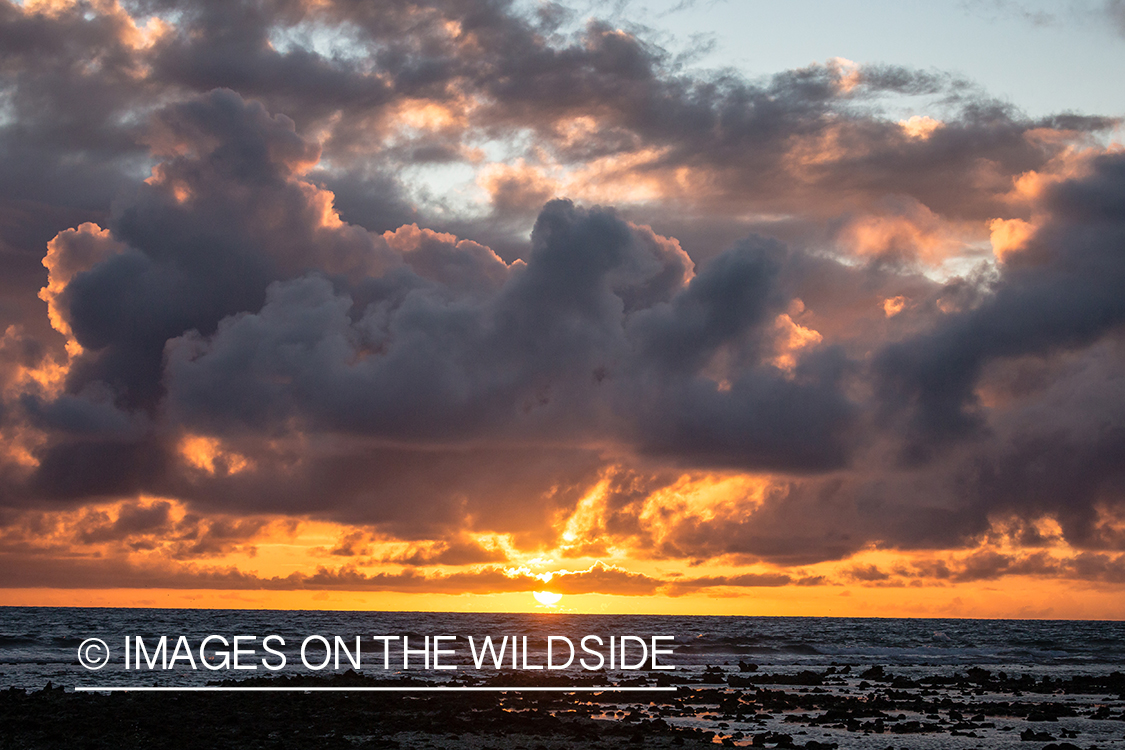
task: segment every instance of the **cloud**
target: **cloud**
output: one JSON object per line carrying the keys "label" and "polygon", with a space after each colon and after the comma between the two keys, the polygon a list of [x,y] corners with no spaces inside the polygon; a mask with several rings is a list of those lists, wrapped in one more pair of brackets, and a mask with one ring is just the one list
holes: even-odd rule
{"label": "cloud", "polygon": [[[65,581],[48,561],[66,545],[115,551],[113,561],[87,560],[74,586],[117,580],[139,585],[511,591],[542,580],[506,569],[538,554],[582,569],[551,579],[569,591],[678,595],[830,580],[799,566],[839,564],[838,579],[895,585],[908,576],[854,558],[873,548],[911,552],[974,548],[1009,523],[1012,549],[933,566],[928,579],[969,582],[1003,575],[1113,577],[1122,543],[1123,321],[1125,158],[1101,140],[1119,121],[1074,113],[1032,119],[954,74],[834,59],[752,81],[734,72],[687,70],[644,31],[594,19],[577,26],[558,7],[525,14],[513,3],[152,2],[29,6],[0,1],[0,330],[0,512],[90,514],[66,538],[23,559],[24,581]],[[311,545],[324,569],[249,574],[242,559],[280,519],[345,527]],[[889,97],[940,97],[942,111],[898,121],[880,109]],[[693,579],[634,572],[634,563],[709,566]],[[1072,546],[1065,563],[1033,557],[1043,542]],[[127,556],[147,551],[164,557],[150,573]],[[3,554],[14,555],[38,533],[30,529]]]}
{"label": "cloud", "polygon": [[715,589],[769,588],[790,585],[794,581],[786,574],[758,574],[750,573],[733,576],[713,576],[679,580],[673,582],[666,588],[669,596],[682,596],[698,592],[702,590]]}
{"label": "cloud", "polygon": [[[540,213],[525,260],[507,263],[482,244],[411,225],[379,235],[339,220],[330,193],[304,180],[319,151],[295,133],[293,123],[223,90],[160,112],[151,142],[164,156],[130,202],[120,203],[109,232],[93,227],[61,234],[52,244],[50,299],[58,327],[77,344],[64,394],[23,399],[24,414],[52,439],[41,451],[31,491],[75,499],[148,491],[200,498],[207,493],[259,510],[268,496],[277,507],[404,529],[421,520],[453,526],[468,514],[483,520],[474,495],[468,510],[456,510],[473,470],[455,470],[443,492],[421,479],[420,467],[457,466],[465,454],[487,445],[550,444],[572,451],[532,485],[537,496],[562,479],[575,489],[559,503],[573,503],[607,450],[626,461],[649,457],[691,468],[816,472],[846,468],[856,457],[860,404],[844,390],[861,365],[825,319],[827,335],[792,319],[822,325],[795,296],[822,270],[846,277],[843,264],[823,266],[775,241],[751,236],[697,269],[678,243],[606,210],[553,200]],[[932,288],[935,324],[884,348],[874,359],[886,421],[901,411],[916,447],[945,436],[936,417],[972,429],[972,379],[996,347],[981,339],[977,365],[932,343],[984,337],[989,326],[977,322],[1028,279],[1054,279],[1028,249],[1009,260],[991,289],[960,282]],[[761,514],[722,529],[692,521],[664,539],[664,554],[703,556],[738,554],[793,563],[848,555],[874,538],[914,544],[894,512],[864,532],[869,515],[846,510],[869,490],[847,482],[838,489],[855,534],[794,536],[783,532],[786,504],[829,490],[812,479],[778,495]],[[179,429],[233,442],[240,476],[203,478],[189,473],[169,440]],[[1042,242],[1098,200],[1067,197],[1089,185],[1116,185],[1108,155],[1085,177],[1059,183],[1045,195],[1049,217],[1029,243]],[[262,431],[300,441],[311,435],[339,434],[377,443],[308,456],[284,469],[284,489],[269,477],[288,461],[288,451],[264,451],[247,440]],[[926,391],[916,400],[899,360],[915,349],[947,366],[963,394]],[[424,501],[410,512],[389,505],[392,494],[363,488],[392,456],[410,456],[400,489]],[[980,528],[984,513],[978,508],[950,528],[949,541]],[[885,298],[874,294],[865,314],[886,321]],[[335,497],[330,506],[309,502],[323,481]],[[800,293],[816,310],[824,293],[814,287]],[[63,463],[88,470],[59,472]]]}
{"label": "cloud", "polygon": [[[770,290],[786,251],[775,243],[753,241],[737,246],[692,278],[692,264],[678,244],[620,220],[610,210],[581,210],[566,201],[550,202],[537,220],[527,261],[509,267],[485,247],[413,227],[379,238],[399,254],[390,273],[338,285],[318,273],[270,284],[260,311],[224,318],[210,338],[194,330],[167,340],[165,347],[167,406],[190,426],[211,429],[261,427],[291,420],[309,430],[339,430],[423,444],[494,436],[618,440],[641,436],[641,450],[677,454],[693,451],[718,464],[801,466],[840,462],[844,453],[833,442],[847,421],[847,405],[812,371],[799,383],[759,363],[752,350],[739,354],[752,369],[723,392],[699,373],[719,351],[771,335],[757,331],[769,318],[765,311],[786,301]],[[754,416],[754,422],[720,424],[699,409]],[[809,398],[824,400],[826,416],[806,404]]]}
{"label": "cloud", "polygon": [[1119,211],[1125,188],[1125,161],[1120,154],[1108,154],[1096,159],[1090,177],[1062,182],[1049,189],[1045,203],[1052,216],[1027,242],[1028,248],[1010,258],[979,304],[954,314],[924,335],[886,347],[877,357],[876,370],[881,375],[887,406],[910,413],[909,434],[916,440],[935,441],[967,435],[984,426],[974,389],[986,365],[992,360],[1053,353],[1086,346],[1125,321],[1125,309],[1115,291],[1125,272],[1118,249],[1125,234],[1125,217]]}
{"label": "cloud", "polygon": [[92,504],[73,511],[21,511],[0,520],[0,547],[4,554],[19,554],[35,557],[61,556],[66,559],[109,560],[156,563],[160,567],[172,561],[192,561],[241,553],[254,556],[256,542],[284,533],[286,524],[264,517],[217,515],[204,517],[188,510],[178,501],[149,499],[128,500],[110,504]]}
{"label": "cloud", "polygon": [[1118,31],[1125,36],[1125,3],[1120,0],[1106,0],[1104,8],[1107,16],[1117,27]]}
{"label": "cloud", "polygon": [[317,590],[424,592],[442,594],[486,594],[540,590],[546,588],[565,594],[595,593],[628,596],[654,595],[664,583],[660,580],[599,563],[586,570],[556,572],[548,582],[527,572],[495,566],[484,566],[449,573],[439,572],[424,573],[409,569],[393,572],[367,573],[349,564],[332,568],[320,566],[312,573],[294,573],[284,576],[264,576],[230,567],[209,567],[190,564],[161,564],[133,565],[122,559],[69,559],[64,567],[48,557],[36,560],[34,556],[0,553],[0,562],[20,572],[7,583],[12,588],[141,588],[263,590],[272,591]]}

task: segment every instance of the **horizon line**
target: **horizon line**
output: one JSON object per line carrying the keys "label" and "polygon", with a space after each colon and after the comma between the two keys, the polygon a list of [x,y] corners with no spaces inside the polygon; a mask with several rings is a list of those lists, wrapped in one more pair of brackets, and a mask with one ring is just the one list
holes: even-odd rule
{"label": "horizon line", "polygon": [[73,604],[18,604],[2,603],[0,609],[90,609],[113,610],[162,610],[228,612],[293,612],[342,614],[465,615],[501,616],[506,615],[531,615],[616,617],[693,618],[821,619],[858,620],[947,620],[970,621],[1068,622],[1113,623],[1125,622],[1125,615],[1107,617],[1019,616],[989,616],[921,614],[911,615],[839,614],[798,614],[684,613],[562,611],[557,609],[513,610],[436,610],[306,608],[244,607],[166,606],[77,605]]}

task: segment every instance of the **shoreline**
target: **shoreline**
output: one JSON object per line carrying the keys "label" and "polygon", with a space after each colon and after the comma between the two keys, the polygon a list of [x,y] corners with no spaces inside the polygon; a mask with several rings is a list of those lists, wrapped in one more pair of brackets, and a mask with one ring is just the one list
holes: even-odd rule
{"label": "shoreline", "polygon": [[[999,674],[975,667],[962,674],[908,678],[878,665],[861,670],[848,667],[806,670],[796,674],[710,669],[691,679],[678,680],[674,692],[640,694],[513,692],[492,693],[316,692],[320,688],[349,689],[437,686],[424,680],[384,680],[349,672],[330,677],[306,676],[261,677],[211,683],[232,688],[289,688],[298,692],[190,693],[84,693],[50,685],[37,691],[12,688],[0,691],[0,721],[5,749],[70,746],[125,750],[136,747],[358,748],[445,748],[557,750],[569,747],[710,747],[718,745],[828,750],[832,748],[1014,747],[1061,750],[1125,748],[1125,674],[1087,675],[1076,673],[1066,679]],[[471,683],[482,687],[522,676],[503,674]],[[521,687],[542,687],[544,682],[523,676]]]}

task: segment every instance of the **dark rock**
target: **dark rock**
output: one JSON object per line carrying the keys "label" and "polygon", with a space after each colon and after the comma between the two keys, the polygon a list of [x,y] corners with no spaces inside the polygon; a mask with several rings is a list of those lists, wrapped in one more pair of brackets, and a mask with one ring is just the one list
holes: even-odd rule
{"label": "dark rock", "polygon": [[1055,739],[1051,734],[1034,730],[1029,728],[1020,732],[1020,739],[1025,742],[1032,741],[1038,742],[1041,741],[1045,741],[1049,742]]}

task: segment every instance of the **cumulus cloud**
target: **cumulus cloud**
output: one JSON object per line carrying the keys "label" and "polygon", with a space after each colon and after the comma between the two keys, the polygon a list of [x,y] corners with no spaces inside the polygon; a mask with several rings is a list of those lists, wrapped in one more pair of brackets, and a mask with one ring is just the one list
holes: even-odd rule
{"label": "cumulus cloud", "polygon": [[1041,355],[1087,346],[1125,321],[1125,307],[1116,291],[1125,273],[1119,248],[1125,235],[1125,216],[1120,209],[1125,201],[1125,161],[1119,153],[1099,157],[1089,177],[1059,183],[1050,190],[1044,203],[1052,218],[1027,241],[1027,248],[1008,258],[1000,274],[979,304],[952,315],[926,334],[888,347],[878,358],[877,367],[883,378],[889,403],[910,409],[912,433],[933,440],[967,434],[982,424],[974,389],[987,362],[996,359]]}
{"label": "cumulus cloud", "polygon": [[[83,582],[127,580],[136,585],[511,591],[542,580],[507,568],[538,554],[557,556],[555,583],[572,593],[679,594],[820,581],[797,567],[844,560],[877,546],[906,550],[970,549],[1000,524],[1058,524],[1052,543],[1072,547],[1065,564],[998,552],[945,569],[949,581],[1021,574],[1115,578],[1123,541],[1123,442],[1125,157],[1097,140],[1116,120],[1075,114],[1031,119],[952,74],[834,60],[752,81],[731,72],[688,73],[645,35],[593,20],[578,28],[556,13],[524,14],[510,2],[358,5],[332,2],[21,4],[0,0],[0,266],[0,437],[0,524],[10,556],[35,537],[22,513],[89,512],[65,544],[114,546],[124,557],[88,564]],[[179,562],[244,554],[287,518],[341,524],[338,541],[313,547],[347,565],[261,576],[238,569],[163,567],[149,575],[126,555],[151,550]],[[943,96],[944,112],[900,121],[880,113],[882,97]],[[634,561],[768,567],[665,577],[632,571]],[[856,562],[838,580],[893,584],[896,572]],[[27,581],[46,582],[49,547],[20,562]],[[1013,543],[1030,548],[1047,537],[1026,532]]]}

